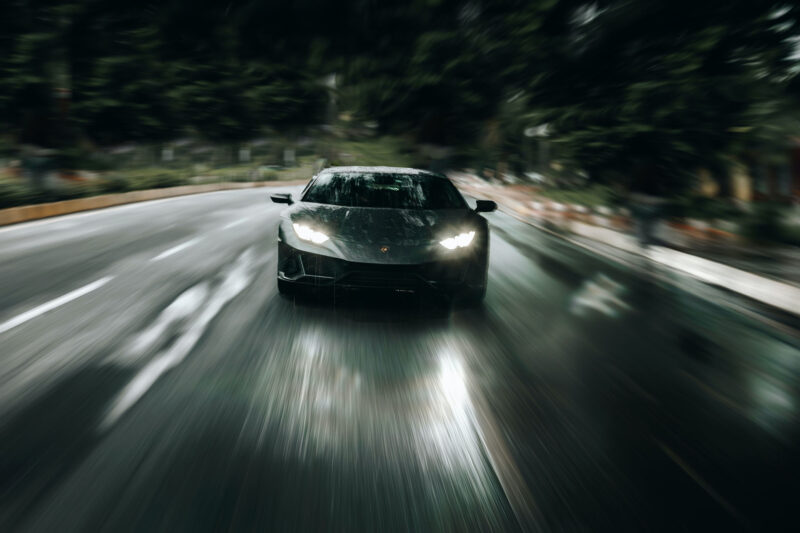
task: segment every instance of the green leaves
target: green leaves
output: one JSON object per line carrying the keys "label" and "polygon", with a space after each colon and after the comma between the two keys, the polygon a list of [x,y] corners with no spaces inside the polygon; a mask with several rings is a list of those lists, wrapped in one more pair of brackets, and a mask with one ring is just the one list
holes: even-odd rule
{"label": "green leaves", "polygon": [[[769,15],[777,11],[778,3],[708,1],[703,3],[613,0],[599,3],[597,16],[576,28],[569,18],[570,10],[554,15],[542,27],[568,28],[551,35],[550,52],[543,55],[548,74],[532,84],[533,101],[540,105],[554,132],[554,139],[577,167],[588,170],[593,179],[603,180],[626,174],[632,176],[630,184],[638,188],[650,179],[658,190],[679,193],[678,184],[688,185],[687,177],[701,167],[723,169],[718,161],[742,149],[742,139],[761,128],[732,131],[733,126],[776,125],[776,103],[785,112],[792,111],[782,95],[792,75],[781,58],[786,58],[785,35],[798,32],[795,22],[776,28]],[[797,9],[785,10],[783,17],[797,18]]]}

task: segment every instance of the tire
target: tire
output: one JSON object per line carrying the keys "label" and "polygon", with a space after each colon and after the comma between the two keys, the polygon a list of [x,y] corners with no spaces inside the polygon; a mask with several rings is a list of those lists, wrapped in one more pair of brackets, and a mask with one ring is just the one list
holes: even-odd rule
{"label": "tire", "polygon": [[463,291],[456,300],[456,304],[460,304],[460,307],[478,307],[482,305],[486,292],[486,285],[475,287],[471,287]]}
{"label": "tire", "polygon": [[486,291],[486,284],[481,286],[470,290],[467,295],[467,301],[468,305],[477,306],[481,305],[485,299]]}
{"label": "tire", "polygon": [[481,264],[478,270],[480,274],[471,279],[472,286],[470,286],[463,291],[461,298],[464,306],[471,307],[477,307],[481,305],[485,297],[488,283],[488,247]]}

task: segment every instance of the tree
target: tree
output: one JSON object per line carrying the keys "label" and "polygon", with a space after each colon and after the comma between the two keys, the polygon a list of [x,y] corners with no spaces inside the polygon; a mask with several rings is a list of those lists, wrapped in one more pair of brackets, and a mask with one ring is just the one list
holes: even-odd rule
{"label": "tree", "polygon": [[22,0],[12,1],[0,5],[0,121],[6,129],[5,133],[12,133],[22,142],[40,145],[51,145],[57,142],[54,134],[57,111],[54,99],[54,93],[59,75],[63,73],[63,67],[60,47],[63,15],[68,9],[64,6],[51,6],[46,4],[30,7]]}
{"label": "tree", "polygon": [[595,179],[620,182],[632,188],[663,192],[684,190],[698,167],[705,167],[724,175],[725,157],[742,144],[743,134],[756,128],[774,114],[774,104],[781,101],[790,76],[791,36],[797,33],[798,8],[773,2],[725,1],[710,0],[702,2],[613,0],[598,2],[562,2],[535,27],[539,43],[535,66],[524,63],[518,70],[531,79],[528,87],[533,101],[543,113],[559,149]]}
{"label": "tree", "polygon": [[503,75],[506,47],[503,40],[486,30],[493,27],[494,14],[478,2],[439,1],[418,1],[409,5],[403,2],[389,2],[365,8],[354,31],[356,37],[344,64],[344,83],[361,114],[376,119],[384,131],[411,132],[418,141],[446,144],[472,142],[480,138],[486,121],[494,116],[505,92]]}

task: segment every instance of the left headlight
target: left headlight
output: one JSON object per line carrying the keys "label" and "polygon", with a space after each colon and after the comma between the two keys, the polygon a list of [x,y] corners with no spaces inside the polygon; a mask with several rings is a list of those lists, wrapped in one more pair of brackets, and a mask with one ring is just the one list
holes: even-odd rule
{"label": "left headlight", "polygon": [[325,234],[315,230],[303,224],[293,223],[293,228],[295,232],[300,239],[312,242],[316,244],[322,244],[330,238]]}
{"label": "left headlight", "polygon": [[446,248],[452,250],[458,248],[466,247],[470,245],[475,235],[475,231],[468,231],[470,232],[465,232],[452,237],[446,238],[439,243]]}

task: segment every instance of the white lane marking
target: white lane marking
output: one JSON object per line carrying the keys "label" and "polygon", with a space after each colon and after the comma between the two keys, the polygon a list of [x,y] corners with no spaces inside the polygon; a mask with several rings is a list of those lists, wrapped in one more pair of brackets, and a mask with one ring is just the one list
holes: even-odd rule
{"label": "white lane marking", "polygon": [[107,429],[112,425],[149,390],[162,374],[182,362],[202,336],[209,324],[225,305],[248,286],[253,277],[255,260],[252,253],[249,249],[241,255],[228,272],[223,281],[206,302],[196,321],[188,325],[183,334],[168,348],[161,352],[136,375],[133,379],[116,397],[99,427],[101,431]]}
{"label": "white lane marking", "polygon": [[630,306],[622,299],[625,287],[599,272],[591,279],[585,280],[581,286],[573,295],[570,305],[570,312],[578,316],[585,316],[589,310],[593,309],[610,317],[616,317],[623,311],[629,310]]}
{"label": "white lane marking", "polygon": [[113,276],[107,276],[68,293],[55,299],[40,305],[6,321],[0,324],[0,333],[3,333],[26,322],[91,292],[101,287],[113,279]]}
{"label": "white lane marking", "polygon": [[152,262],[159,261],[177,253],[198,243],[201,239],[200,237],[196,237],[166,250],[161,253],[150,260]]}
{"label": "white lane marking", "polygon": [[245,217],[232,222],[224,226],[223,229],[230,229],[239,225],[249,220],[249,217]]}
{"label": "white lane marking", "polygon": [[138,356],[154,346],[158,340],[162,338],[172,324],[187,318],[198,309],[208,296],[209,288],[206,282],[189,288],[182,293],[169,305],[161,312],[155,322],[149,327],[137,335],[130,344],[127,352],[131,355]]}

